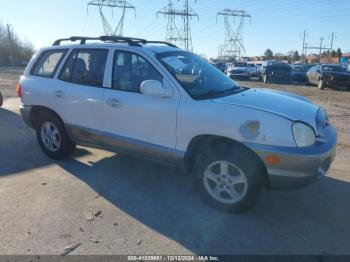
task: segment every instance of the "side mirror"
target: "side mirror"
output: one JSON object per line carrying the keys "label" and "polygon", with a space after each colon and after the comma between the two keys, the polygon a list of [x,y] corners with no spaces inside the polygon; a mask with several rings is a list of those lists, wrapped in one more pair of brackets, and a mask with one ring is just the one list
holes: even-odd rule
{"label": "side mirror", "polygon": [[160,81],[154,80],[146,80],[145,82],[144,80],[141,84],[140,90],[142,94],[148,95],[150,96],[161,97],[166,98],[164,97],[169,97],[170,95],[169,91],[165,89]]}

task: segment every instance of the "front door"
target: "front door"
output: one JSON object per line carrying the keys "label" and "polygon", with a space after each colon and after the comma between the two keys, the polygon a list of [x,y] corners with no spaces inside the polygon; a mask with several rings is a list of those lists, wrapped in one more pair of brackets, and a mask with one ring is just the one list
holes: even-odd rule
{"label": "front door", "polygon": [[[113,62],[112,85],[110,89],[105,89],[102,102],[104,121],[103,137],[105,137],[105,142],[110,146],[134,153],[138,153],[145,155],[150,154],[150,158],[159,158],[162,160],[167,160],[172,157],[176,143],[176,118],[179,98],[172,88],[171,84],[159,72],[148,60],[140,55],[126,51],[116,51]],[[140,84],[146,80],[157,80],[163,83],[163,87],[172,90],[173,95],[167,98],[155,97],[145,95],[140,92]]]}

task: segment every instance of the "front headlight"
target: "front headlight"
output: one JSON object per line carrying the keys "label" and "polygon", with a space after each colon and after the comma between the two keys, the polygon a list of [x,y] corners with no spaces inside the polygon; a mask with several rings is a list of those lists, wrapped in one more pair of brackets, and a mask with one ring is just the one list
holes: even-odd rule
{"label": "front headlight", "polygon": [[313,128],[303,123],[299,122],[294,122],[292,126],[292,129],[295,142],[298,147],[304,147],[309,146],[315,143],[316,139],[316,136],[314,131]]}

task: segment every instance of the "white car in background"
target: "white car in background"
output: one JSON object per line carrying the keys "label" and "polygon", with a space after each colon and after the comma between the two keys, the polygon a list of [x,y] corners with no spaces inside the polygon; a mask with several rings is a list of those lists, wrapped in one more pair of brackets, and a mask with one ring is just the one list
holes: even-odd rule
{"label": "white car in background", "polygon": [[[304,98],[295,94],[264,89],[251,89],[240,86],[215,67],[199,57],[167,43],[132,38],[104,36],[97,38],[74,37],[56,41],[52,47],[41,49],[29,63],[18,85],[17,91],[22,103],[20,109],[23,120],[35,130],[38,142],[44,153],[55,159],[62,159],[70,156],[78,145],[100,148],[144,157],[180,167],[187,172],[189,184],[193,180],[206,201],[221,209],[234,212],[242,212],[254,206],[264,188],[275,189],[290,189],[304,186],[324,176],[333,162],[337,137],[335,128],[331,124],[324,109]],[[235,66],[243,69],[240,75],[248,76],[246,62]],[[80,41],[80,44],[60,45],[63,40]],[[103,42],[87,44],[88,40]],[[150,188],[155,194],[158,188]]]}
{"label": "white car in background", "polygon": [[232,79],[250,80],[250,75],[249,68],[247,62],[243,61],[236,61],[238,62],[233,62],[227,69],[227,76],[228,76]]}

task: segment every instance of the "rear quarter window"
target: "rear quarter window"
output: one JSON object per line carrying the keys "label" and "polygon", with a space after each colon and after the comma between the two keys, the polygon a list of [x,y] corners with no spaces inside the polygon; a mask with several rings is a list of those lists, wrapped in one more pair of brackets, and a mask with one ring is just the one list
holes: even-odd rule
{"label": "rear quarter window", "polygon": [[42,52],[33,66],[31,72],[32,75],[46,77],[52,78],[54,75],[59,66],[67,51],[67,49],[62,49],[58,50],[50,50]]}

